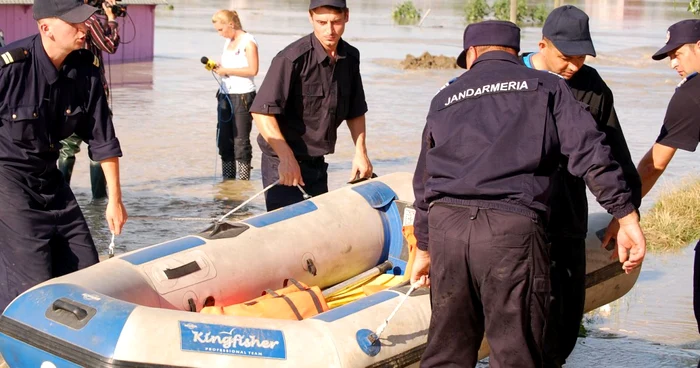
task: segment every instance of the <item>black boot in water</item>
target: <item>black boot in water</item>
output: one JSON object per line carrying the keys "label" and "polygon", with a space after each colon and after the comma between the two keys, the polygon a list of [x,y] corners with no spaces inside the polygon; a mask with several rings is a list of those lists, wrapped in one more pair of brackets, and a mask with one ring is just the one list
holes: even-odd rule
{"label": "black boot in water", "polygon": [[236,179],[235,164],[233,161],[222,161],[222,171],[223,179],[227,180]]}
{"label": "black boot in water", "polygon": [[237,171],[239,180],[250,180],[250,174],[252,167],[250,163],[251,162],[247,162],[237,161]]}
{"label": "black boot in water", "polygon": [[61,171],[65,179],[66,183],[70,184],[73,168],[75,164],[75,157],[69,157],[65,158],[59,158],[58,161],[58,167],[59,171]]}
{"label": "black boot in water", "polygon": [[107,197],[106,180],[102,169],[99,162],[90,161],[90,175],[91,185],[93,200],[98,199],[102,199]]}

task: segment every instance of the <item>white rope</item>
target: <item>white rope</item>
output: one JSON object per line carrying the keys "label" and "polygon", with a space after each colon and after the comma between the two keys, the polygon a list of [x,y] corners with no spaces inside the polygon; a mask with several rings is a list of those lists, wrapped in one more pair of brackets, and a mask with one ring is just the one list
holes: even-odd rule
{"label": "white rope", "polygon": [[304,200],[309,199],[312,197],[298,184],[297,183],[297,187],[301,192]]}
{"label": "white rope", "polygon": [[115,243],[114,244],[115,235],[113,232],[111,235],[111,241],[108,248],[108,252],[109,258],[110,258],[114,257]]}
{"label": "white rope", "polygon": [[235,212],[241,208],[260,195],[264,193],[279,183],[279,179],[251,197],[229,212],[218,219],[218,222],[223,222],[227,217]]}
{"label": "white rope", "polygon": [[404,303],[407,299],[410,294],[415,290],[415,285],[412,285],[408,291],[403,297],[401,301],[395,308],[389,316],[377,329],[375,334],[377,339],[379,339],[379,338],[384,331],[388,325],[389,322],[394,316],[398,310]]}

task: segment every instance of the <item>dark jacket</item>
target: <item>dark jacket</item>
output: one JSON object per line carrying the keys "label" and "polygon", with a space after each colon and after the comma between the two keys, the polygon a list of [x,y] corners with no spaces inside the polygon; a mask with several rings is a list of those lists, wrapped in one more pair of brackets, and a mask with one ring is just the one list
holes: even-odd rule
{"label": "dark jacket", "polygon": [[[313,33],[291,44],[275,56],[263,82],[250,108],[250,112],[275,115],[282,134],[297,158],[319,157],[334,152],[337,136],[337,129],[342,122],[364,115],[367,109],[360,71],[360,52],[341,38],[337,50],[338,60],[333,62]],[[263,153],[274,156],[275,152],[259,134],[258,142]]]}
{"label": "dark jacket", "polygon": [[56,165],[62,140],[75,133],[89,145],[88,151],[91,159],[98,161],[123,155],[112,122],[112,114],[107,104],[96,57],[88,50],[77,50],[68,55],[60,69],[56,69],[44,50],[40,36],[35,35],[0,48],[0,54],[21,52],[22,57],[0,68],[0,190],[3,185],[19,186],[41,203],[46,203],[49,197],[65,183]]}
{"label": "dark jacket", "polygon": [[536,218],[546,218],[549,212],[552,178],[559,166],[562,154],[568,157],[567,168],[571,173],[584,179],[602,206],[619,219],[635,210],[630,193],[619,165],[612,159],[609,147],[603,144],[604,136],[598,129],[586,106],[575,100],[564,80],[554,75],[526,68],[521,65],[517,57],[501,51],[484,53],[474,64],[471,70],[443,89],[433,99],[428,115],[414,180],[416,216],[415,228],[419,249],[427,249],[428,243],[427,213],[430,203],[438,201],[460,204],[474,203],[480,206],[498,208]]}
{"label": "dark jacket", "polygon": [[[641,203],[641,180],[631,156],[619,121],[615,111],[612,92],[596,70],[590,66],[584,65],[567,83],[576,99],[589,106],[590,112],[597,124],[599,130],[605,133],[605,142],[610,148],[613,157],[620,165],[632,194],[632,202],[638,210]],[[551,199],[551,212],[547,230],[550,237],[585,239],[588,229],[588,203],[585,184],[583,180],[572,175],[566,170],[567,160],[564,156],[554,179]],[[530,53],[524,53],[521,58],[526,57]]]}

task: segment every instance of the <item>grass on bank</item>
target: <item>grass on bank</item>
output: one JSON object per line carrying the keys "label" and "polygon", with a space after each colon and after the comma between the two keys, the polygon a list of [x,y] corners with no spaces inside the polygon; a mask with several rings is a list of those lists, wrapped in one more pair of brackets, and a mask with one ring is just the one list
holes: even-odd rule
{"label": "grass on bank", "polygon": [[[510,0],[495,0],[492,6],[488,5],[487,0],[468,0],[465,5],[464,10],[465,19],[467,23],[473,23],[482,21],[486,19],[510,20]],[[542,26],[548,15],[550,10],[546,4],[542,3],[535,5],[528,5],[526,0],[517,0],[517,14],[516,23],[520,26]]]}
{"label": "grass on bank", "polygon": [[700,177],[691,177],[683,180],[679,186],[667,189],[663,191],[651,209],[642,215],[641,224],[647,240],[648,251],[660,252],[676,250],[686,246],[700,238]]}
{"label": "grass on bank", "polygon": [[411,0],[405,1],[397,5],[394,9],[392,15],[394,22],[400,25],[413,25],[418,24],[421,18],[421,13],[415,6]]}

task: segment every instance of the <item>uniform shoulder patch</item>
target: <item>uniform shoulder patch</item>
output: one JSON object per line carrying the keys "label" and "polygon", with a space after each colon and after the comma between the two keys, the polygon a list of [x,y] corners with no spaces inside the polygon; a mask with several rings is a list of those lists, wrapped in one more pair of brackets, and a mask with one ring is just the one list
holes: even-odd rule
{"label": "uniform shoulder patch", "polygon": [[10,64],[26,59],[29,55],[29,51],[25,49],[21,48],[14,48],[16,49],[11,49],[4,52],[0,53],[0,68]]}

